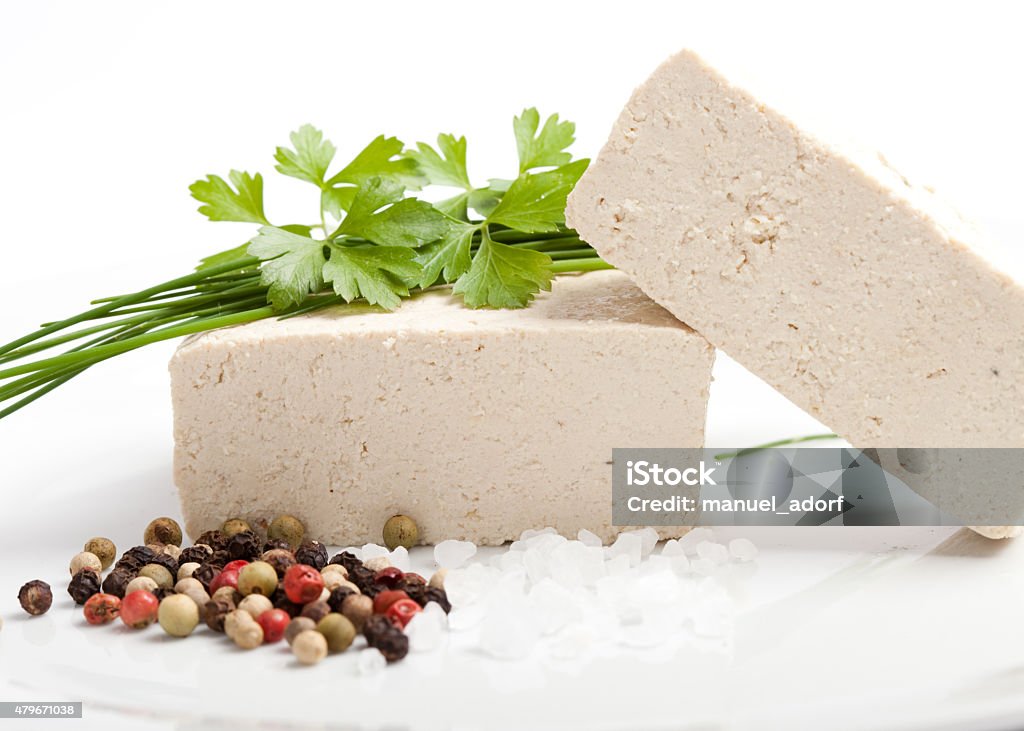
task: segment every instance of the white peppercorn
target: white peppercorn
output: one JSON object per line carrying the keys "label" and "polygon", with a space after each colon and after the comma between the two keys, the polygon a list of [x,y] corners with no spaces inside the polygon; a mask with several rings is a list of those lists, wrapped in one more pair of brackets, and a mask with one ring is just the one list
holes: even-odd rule
{"label": "white peppercorn", "polygon": [[328,644],[326,638],[315,630],[306,630],[299,633],[294,639],[291,646],[294,655],[299,662],[306,665],[315,665],[324,659],[328,652]]}
{"label": "white peppercorn", "polygon": [[237,627],[231,638],[240,649],[253,649],[263,644],[264,636],[264,632],[261,626],[255,622],[243,623]]}
{"label": "white peppercorn", "polygon": [[194,562],[187,562],[179,567],[176,577],[179,581],[186,578],[191,578],[195,572],[200,566],[201,564]]}
{"label": "white peppercorn", "polygon": [[225,586],[218,589],[212,594],[211,599],[221,599],[229,601],[236,606],[242,599],[241,595],[231,586]]}
{"label": "white peppercorn", "polygon": [[211,598],[201,583],[197,579],[191,578],[186,578],[179,581],[175,585],[174,589],[176,593],[185,595],[190,597],[197,605],[201,609],[205,608],[206,604]]}
{"label": "white peppercorn", "polygon": [[229,637],[233,639],[239,628],[244,625],[256,623],[254,618],[247,612],[239,609],[235,609],[227,614],[224,618],[223,626],[225,634]]}
{"label": "white peppercorn", "polygon": [[182,550],[178,545],[169,544],[164,546],[162,552],[166,555],[170,556],[176,561],[180,558]]}
{"label": "white peppercorn", "polygon": [[164,598],[160,603],[158,611],[158,620],[161,626],[167,634],[176,637],[187,637],[199,623],[199,609],[196,603],[188,596],[181,594],[173,594]]}
{"label": "white peppercorn", "polygon": [[434,588],[443,589],[446,576],[449,571],[445,568],[440,568],[432,575],[428,583],[428,587]]}
{"label": "white peppercorn", "polygon": [[268,597],[257,594],[250,594],[242,599],[237,605],[239,610],[249,613],[251,617],[255,620],[264,612],[273,609],[273,603]]}
{"label": "white peppercorn", "polygon": [[125,596],[135,591],[143,590],[155,593],[159,587],[157,583],[151,578],[147,576],[138,576],[130,581],[125,588]]}
{"label": "white peppercorn", "polygon": [[375,572],[391,566],[390,559],[386,556],[378,556],[364,561],[364,566],[369,569]]}
{"label": "white peppercorn", "polygon": [[69,567],[70,574],[73,576],[83,569],[88,568],[94,570],[99,574],[103,568],[102,563],[98,556],[88,551],[82,551],[74,556],[71,561]]}
{"label": "white peppercorn", "polygon": [[323,573],[324,587],[329,592],[340,586],[347,586],[358,592],[358,588],[351,582],[340,572],[332,571]]}

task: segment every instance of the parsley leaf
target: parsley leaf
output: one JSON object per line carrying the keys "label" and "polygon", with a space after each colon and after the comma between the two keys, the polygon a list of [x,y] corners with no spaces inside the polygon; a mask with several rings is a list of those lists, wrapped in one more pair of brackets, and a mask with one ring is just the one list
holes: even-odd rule
{"label": "parsley leaf", "polygon": [[284,309],[293,304],[300,304],[308,294],[318,291],[323,286],[323,269],[326,259],[324,253],[325,242],[271,226],[261,226],[258,234],[248,245],[248,253],[264,260],[261,265],[261,282],[269,287],[268,300],[277,309]]}
{"label": "parsley leaf", "polygon": [[340,219],[343,211],[348,211],[355,194],[355,187],[375,177],[382,177],[392,179],[407,188],[417,188],[425,181],[419,171],[415,160],[402,156],[404,144],[396,138],[380,135],[372,141],[344,168],[325,182],[321,201],[322,207],[336,219]]}
{"label": "parsley leaf", "polygon": [[471,249],[474,233],[478,230],[479,226],[458,222],[451,222],[448,231],[438,240],[420,248],[417,253],[417,260],[422,266],[422,272],[417,284],[422,288],[431,286],[437,282],[439,275],[443,275],[443,282],[453,283],[471,267]]}
{"label": "parsley leaf", "polygon": [[322,132],[311,125],[307,124],[302,126],[296,131],[291,133],[290,137],[294,150],[277,146],[274,158],[279,163],[275,167],[277,171],[285,175],[310,182],[318,186],[322,186],[328,168],[334,156],[336,149],[332,143],[324,139]]}
{"label": "parsley leaf", "polygon": [[572,158],[571,154],[565,151],[574,141],[575,124],[569,121],[561,122],[557,114],[550,115],[538,135],[539,114],[536,108],[529,108],[524,110],[520,116],[514,118],[513,124],[516,140],[521,173],[533,168],[562,166],[570,162]]}
{"label": "parsley leaf", "polygon": [[501,224],[525,233],[554,232],[565,222],[564,213],[567,197],[587,167],[589,160],[579,160],[554,169],[538,173],[524,173],[517,178],[503,195],[500,201],[488,217],[488,222]]}
{"label": "parsley leaf", "polygon": [[450,134],[441,133],[437,138],[438,151],[428,144],[423,142],[418,143],[417,148],[406,153],[409,158],[413,159],[431,184],[449,186],[471,190],[472,185],[469,179],[466,160],[467,143],[465,137],[457,138]]}
{"label": "parsley leaf", "polygon": [[436,240],[448,230],[447,219],[443,214],[428,203],[414,198],[403,198],[404,188],[394,180],[377,177],[371,179],[359,187],[350,206],[348,214],[339,226],[334,235],[358,236],[378,244],[385,245],[414,247]]}
{"label": "parsley leaf", "polygon": [[551,257],[541,252],[513,247],[493,241],[485,235],[469,269],[454,285],[453,292],[462,295],[466,304],[471,307],[519,308],[527,306],[538,290],[550,290],[550,284],[553,274],[550,269]]}
{"label": "parsley leaf", "polygon": [[420,266],[415,260],[415,251],[406,247],[383,246],[351,247],[331,245],[329,258],[323,266],[323,279],[332,283],[335,292],[349,302],[362,296],[370,305],[379,305],[390,311],[397,308],[402,298],[409,295],[408,283],[419,277],[421,270]]}
{"label": "parsley leaf", "polygon": [[263,177],[258,173],[252,176],[245,172],[233,170],[229,173],[230,184],[217,175],[208,175],[207,179],[194,182],[189,189],[193,198],[205,204],[197,209],[211,221],[232,221],[258,223],[269,225],[263,210]]}

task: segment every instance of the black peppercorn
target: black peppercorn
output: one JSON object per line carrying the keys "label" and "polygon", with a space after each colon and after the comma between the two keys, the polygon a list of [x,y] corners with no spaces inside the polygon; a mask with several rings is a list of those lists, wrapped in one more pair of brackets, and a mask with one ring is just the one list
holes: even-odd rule
{"label": "black peppercorn", "polygon": [[265,553],[272,550],[281,549],[291,552],[291,547],[289,543],[282,539],[268,539],[263,546],[263,552]]}
{"label": "black peppercorn", "polygon": [[387,618],[381,615],[372,615],[364,622],[363,633],[369,646],[378,649],[389,663],[397,661],[405,657],[409,649],[409,641],[407,636]]}
{"label": "black peppercorn", "polygon": [[115,567],[102,582],[102,592],[113,595],[123,599],[127,586],[135,576],[135,572],[129,570],[125,568],[117,568]]}
{"label": "black peppercorn", "polygon": [[159,553],[155,555],[150,563],[161,565],[171,573],[172,577],[176,576],[179,563],[177,559],[168,554]]}
{"label": "black peppercorn", "polygon": [[179,557],[178,564],[179,568],[186,563],[192,562],[201,564],[207,561],[211,556],[213,552],[212,548],[204,544],[198,544],[193,546],[183,549]]}
{"label": "black peppercorn", "polygon": [[69,584],[68,592],[77,605],[83,605],[90,597],[100,591],[100,578],[99,573],[92,569],[84,568],[74,575]]}
{"label": "black peppercorn", "polygon": [[137,573],[145,564],[152,563],[157,554],[153,550],[146,546],[136,546],[127,550],[117,562],[114,569],[124,569],[133,574]]}
{"label": "black peppercorn", "polygon": [[52,592],[49,584],[40,580],[32,580],[23,585],[19,591],[18,598],[23,609],[30,615],[37,616],[45,613],[49,610],[52,603]]}
{"label": "black peppercorn", "polygon": [[224,622],[226,615],[237,608],[232,601],[222,598],[208,600],[205,605],[204,610],[204,618],[207,625],[216,632],[224,632]]}
{"label": "black peppercorn", "polygon": [[209,561],[207,561],[193,572],[192,577],[198,580],[206,591],[210,593],[210,585],[213,580],[222,571],[222,566],[219,566]]}
{"label": "black peppercorn", "polygon": [[239,560],[254,561],[259,559],[262,554],[261,548],[262,544],[256,534],[251,531],[243,531],[235,534],[228,540],[226,549],[231,560]]}
{"label": "black peppercorn", "polygon": [[346,597],[355,593],[354,590],[347,586],[336,586],[331,592],[327,600],[329,606],[333,612],[341,613],[341,605]]}
{"label": "black peppercorn", "polygon": [[232,560],[230,555],[227,550],[221,549],[223,550],[215,550],[211,555],[204,563],[208,563],[216,566],[221,569]]}
{"label": "black peppercorn", "polygon": [[302,544],[295,552],[295,558],[297,563],[312,566],[318,570],[322,570],[327,565],[328,559],[328,554],[325,546],[321,543],[317,541],[309,541]]}
{"label": "black peppercorn", "polygon": [[270,598],[274,608],[281,609],[288,613],[290,617],[294,618],[301,615],[304,606],[293,602],[289,599],[281,586],[280,586],[271,594]]}
{"label": "black peppercorn", "polygon": [[416,601],[423,606],[430,602],[435,602],[441,607],[446,614],[450,613],[451,609],[451,604],[444,589],[437,587],[430,587],[428,586],[423,588],[424,602]]}
{"label": "black peppercorn", "polygon": [[349,580],[353,583],[364,593],[371,589],[374,583],[375,572],[361,563],[350,567],[345,566],[349,573]]}
{"label": "black peppercorn", "polygon": [[152,593],[156,596],[158,600],[163,601],[164,599],[177,593],[173,588],[167,587],[157,587]]}
{"label": "black peppercorn", "polygon": [[347,569],[350,574],[351,574],[354,567],[363,565],[362,561],[352,553],[347,551],[342,551],[335,555],[329,562],[331,564],[341,565]]}
{"label": "black peppercorn", "polygon": [[224,550],[227,544],[227,537],[219,530],[213,530],[202,533],[195,541],[196,545],[201,544],[209,546],[213,551]]}

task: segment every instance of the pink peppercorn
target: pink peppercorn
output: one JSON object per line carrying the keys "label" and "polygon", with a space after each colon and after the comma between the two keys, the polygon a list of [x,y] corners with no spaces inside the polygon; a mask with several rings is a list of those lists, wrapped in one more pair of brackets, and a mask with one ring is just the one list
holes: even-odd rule
{"label": "pink peppercorn", "polygon": [[285,611],[281,609],[271,609],[273,610],[264,611],[256,620],[263,630],[264,636],[264,643],[273,643],[282,639],[291,620],[290,615]]}
{"label": "pink peppercorn", "polygon": [[250,562],[246,561],[248,560],[239,559],[231,561],[224,566],[224,571],[230,570],[239,571]]}
{"label": "pink peppercorn", "polygon": [[384,614],[392,604],[400,600],[406,600],[410,599],[409,595],[403,590],[386,590],[378,593],[373,600],[373,612],[376,614]]}
{"label": "pink peppercorn", "polygon": [[134,591],[126,596],[121,602],[120,617],[124,624],[133,629],[143,629],[157,620],[159,606],[160,602],[154,594],[148,591]]}
{"label": "pink peppercorn", "polygon": [[412,572],[405,572],[402,578],[405,584],[410,585],[426,585],[427,583],[426,579],[420,574]]}
{"label": "pink peppercorn", "polygon": [[389,566],[377,571],[374,577],[374,583],[380,584],[389,588],[394,588],[402,579],[404,575],[401,570],[393,566]]}
{"label": "pink peppercorn", "polygon": [[404,629],[413,616],[422,611],[418,603],[411,599],[399,599],[391,604],[384,613],[385,616],[399,627]]}
{"label": "pink peppercorn", "polygon": [[320,572],[311,566],[303,564],[297,564],[288,568],[284,578],[284,591],[289,600],[298,604],[304,604],[314,601],[319,598],[324,587],[323,577]]}
{"label": "pink peppercorn", "polygon": [[98,593],[89,598],[84,605],[83,612],[86,620],[89,624],[98,625],[109,623],[118,617],[121,604],[121,599],[112,594]]}
{"label": "pink peppercorn", "polygon": [[221,588],[227,586],[237,590],[238,586],[239,571],[236,569],[225,569],[210,582],[210,593],[211,595]]}

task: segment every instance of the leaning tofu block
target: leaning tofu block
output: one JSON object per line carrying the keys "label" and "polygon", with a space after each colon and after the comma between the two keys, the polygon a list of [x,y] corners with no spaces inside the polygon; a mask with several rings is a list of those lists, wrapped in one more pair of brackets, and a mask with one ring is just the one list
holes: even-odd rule
{"label": "leaning tofu block", "polygon": [[340,545],[380,542],[383,523],[401,512],[416,519],[424,543],[456,538],[494,545],[517,537],[523,530],[551,526],[572,537],[583,527],[611,539],[611,458],[613,446],[702,446],[713,349],[706,341],[650,300],[619,271],[558,278],[551,291],[524,310],[469,310],[446,292],[427,292],[408,301],[395,313],[343,308],[286,320],[268,320],[196,336],[182,344],[171,362],[174,406],[175,472],[188,532],[194,536],[234,515],[258,521],[289,512],[305,522],[310,535]]}
{"label": "leaning tofu block", "polygon": [[667,60],[632,96],[601,153],[572,193],[567,213],[570,224],[612,264],[629,274],[645,293],[800,406],[857,446],[916,447],[1021,447],[1024,442],[1024,291],[995,261],[980,236],[924,189],[913,187],[877,156],[855,157],[826,146],[744,90],[731,84],[689,51]]}

